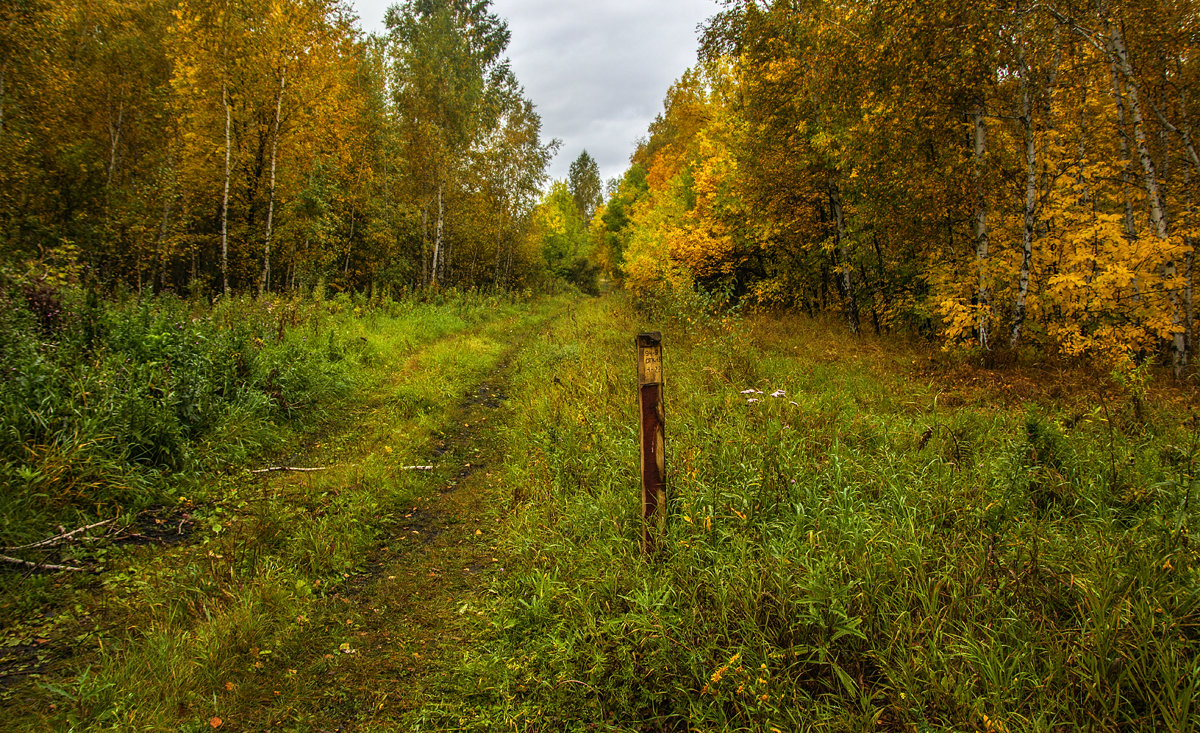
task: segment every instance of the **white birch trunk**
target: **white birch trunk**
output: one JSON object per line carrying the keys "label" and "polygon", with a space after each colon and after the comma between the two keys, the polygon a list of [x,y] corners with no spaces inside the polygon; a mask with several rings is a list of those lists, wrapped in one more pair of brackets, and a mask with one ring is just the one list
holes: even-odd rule
{"label": "white birch trunk", "polygon": [[443,199],[444,191],[444,184],[439,181],[437,203],[438,207],[435,228],[435,233],[433,254],[431,264],[431,272],[430,287],[437,287],[439,276],[440,261],[442,254],[444,215],[444,203]]}
{"label": "white birch trunk", "polygon": [[1122,194],[1124,201],[1124,225],[1126,238],[1130,241],[1136,240],[1137,234],[1134,218],[1132,198],[1129,193],[1131,170],[1133,163],[1130,148],[1126,122],[1125,102],[1120,83],[1119,71],[1114,62],[1112,72],[1112,82],[1113,92],[1117,99],[1117,112],[1120,146],[1123,164],[1121,175],[1122,185]]}
{"label": "white birch trunk", "polygon": [[[1129,103],[1133,121],[1135,144],[1142,167],[1151,220],[1156,236],[1161,240],[1169,240],[1169,229],[1156,169],[1146,141],[1145,122],[1141,107],[1139,89],[1119,25],[1111,23],[1105,18],[1109,54],[1125,78]],[[1185,332],[1178,291],[1168,287],[1167,292],[1172,305],[1173,366],[1176,377],[1181,377],[1187,362],[1187,354]],[[1163,265],[1164,276],[1170,280],[1177,276],[1177,264],[1172,259]]]}
{"label": "white birch trunk", "polygon": [[225,112],[225,148],[224,189],[222,205],[221,224],[221,265],[223,294],[229,294],[228,265],[228,216],[231,173],[231,107],[228,96],[227,85],[222,84],[222,100]]}
{"label": "white birch trunk", "polygon": [[846,231],[844,210],[839,188],[836,183],[832,183],[829,192],[831,205],[835,219],[837,252],[840,267],[842,271],[842,285],[846,299],[846,316],[851,332],[855,334],[859,333],[859,319],[858,306],[853,286],[852,269],[848,248],[846,242]]}
{"label": "white birch trunk", "polygon": [[117,165],[118,151],[123,124],[123,102],[120,102],[118,108],[117,118],[114,124],[110,116],[108,125],[110,140],[110,155],[106,173],[105,190],[110,189]]}
{"label": "white birch trunk", "polygon": [[1028,67],[1022,64],[1021,75],[1022,101],[1022,116],[1021,121],[1025,139],[1026,189],[1024,208],[1024,227],[1022,239],[1022,258],[1010,340],[1010,348],[1015,348],[1018,344],[1026,315],[1026,304],[1029,287],[1030,271],[1036,222],[1037,181],[1036,168],[1036,145],[1032,117],[1032,102]]}
{"label": "white birch trunk", "polygon": [[987,215],[986,191],[984,177],[984,158],[986,154],[987,134],[984,118],[984,109],[981,102],[973,113],[974,133],[974,156],[975,166],[973,176],[976,190],[975,215],[975,229],[977,264],[979,274],[977,294],[978,318],[977,324],[979,345],[985,349],[989,348],[990,308],[987,268],[989,253],[989,233]]}
{"label": "white birch trunk", "polygon": [[275,204],[276,184],[277,157],[281,120],[282,106],[287,80],[287,71],[286,66],[282,71],[280,77],[280,84],[277,96],[274,118],[270,163],[269,199],[264,246],[264,263],[262,276],[259,285],[259,298],[270,288],[271,262],[271,250],[273,231],[273,217]]}

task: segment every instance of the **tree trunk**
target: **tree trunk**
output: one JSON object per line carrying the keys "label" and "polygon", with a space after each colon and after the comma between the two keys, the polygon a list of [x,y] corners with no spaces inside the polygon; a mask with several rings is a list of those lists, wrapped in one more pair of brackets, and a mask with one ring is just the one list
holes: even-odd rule
{"label": "tree trunk", "polygon": [[979,274],[977,294],[978,320],[977,324],[979,345],[985,349],[989,349],[990,309],[987,267],[989,254],[989,231],[988,227],[986,189],[984,178],[984,159],[986,154],[987,134],[984,118],[984,108],[981,102],[973,113],[974,133],[974,171],[973,176],[976,190],[975,215],[975,229],[977,264]]}
{"label": "tree trunk", "polygon": [[123,124],[123,102],[118,104],[117,118],[115,124],[111,119],[111,115],[108,123],[110,142],[110,153],[106,174],[105,189],[110,189],[117,165],[118,151]]}
{"label": "tree trunk", "polygon": [[1185,333],[1187,342],[1188,353],[1192,353],[1195,347],[1196,334],[1195,325],[1194,294],[1194,270],[1196,243],[1194,239],[1189,238],[1187,251],[1185,257],[1185,312],[1187,324]]}
{"label": "tree trunk", "polygon": [[[1152,225],[1158,238],[1165,241],[1169,239],[1169,228],[1156,169],[1146,141],[1145,122],[1140,103],[1139,87],[1126,49],[1119,24],[1114,24],[1104,17],[1109,55],[1125,77],[1130,108],[1133,118],[1134,137],[1143,172]],[[1179,295],[1175,288],[1168,288],[1167,292],[1172,305],[1172,324],[1173,366],[1176,377],[1181,377],[1187,362],[1186,338]],[[1163,265],[1164,277],[1171,279],[1177,276],[1177,266],[1173,259]]]}
{"label": "tree trunk", "polygon": [[225,151],[224,190],[222,206],[221,239],[221,255],[222,293],[227,295],[229,291],[228,266],[228,217],[231,171],[231,107],[228,96],[227,85],[222,84],[222,99],[225,112]]}
{"label": "tree trunk", "polygon": [[499,284],[501,260],[502,260],[503,248],[502,244],[503,240],[503,214],[497,226],[496,248],[493,277],[493,287],[497,288]]}
{"label": "tree trunk", "polygon": [[166,256],[164,245],[168,231],[172,199],[168,194],[165,199],[159,231],[155,245],[155,252],[157,261],[152,285],[158,291],[162,291]]}
{"label": "tree trunk", "polygon": [[1105,25],[1109,28],[1108,49],[1112,59],[1126,80],[1126,89],[1133,121],[1135,144],[1144,175],[1144,179],[1151,219],[1156,235],[1163,239],[1168,238],[1168,226],[1158,181],[1157,172],[1146,141],[1145,123],[1141,108],[1138,86],[1127,54],[1119,26],[1110,24],[1105,18]]}
{"label": "tree trunk", "polygon": [[274,116],[270,160],[269,198],[264,247],[264,263],[262,277],[259,284],[259,298],[270,288],[270,280],[271,248],[273,232],[273,218],[275,203],[277,157],[281,119],[282,106],[287,80],[287,71],[286,67],[281,71],[279,88],[277,96]]}
{"label": "tree trunk", "polygon": [[1182,126],[1179,133],[1185,144],[1188,156],[1192,163],[1196,172],[1200,175],[1200,156],[1194,143],[1189,119],[1186,90],[1181,90],[1180,95],[1180,109]]}
{"label": "tree trunk", "polygon": [[1131,170],[1133,164],[1126,121],[1125,100],[1121,87],[1119,72],[1115,63],[1112,63],[1112,84],[1113,92],[1117,99],[1117,113],[1119,137],[1123,165],[1121,175],[1122,194],[1124,201],[1124,227],[1127,240],[1132,241],[1137,238],[1132,199],[1129,193]]}
{"label": "tree trunk", "polygon": [[444,215],[444,184],[439,181],[437,203],[437,218],[435,224],[435,236],[433,254],[431,264],[431,273],[430,287],[437,287],[442,268],[443,250]]}
{"label": "tree trunk", "polygon": [[350,209],[350,225],[343,270],[343,275],[348,277],[350,263],[353,245],[353,239],[355,227],[355,220],[353,208]]}
{"label": "tree trunk", "polygon": [[852,266],[846,241],[846,230],[843,206],[839,186],[835,182],[830,184],[829,194],[833,217],[835,221],[835,231],[838,262],[838,266],[841,271],[841,284],[846,300],[846,316],[848,324],[852,333],[859,334],[859,317],[858,306],[852,278]]}
{"label": "tree trunk", "polygon": [[1026,304],[1029,287],[1030,271],[1036,222],[1037,182],[1036,161],[1036,145],[1032,117],[1032,100],[1030,86],[1030,69],[1022,63],[1021,73],[1022,107],[1021,124],[1024,132],[1026,173],[1026,193],[1024,207],[1024,225],[1022,241],[1022,258],[1010,340],[1010,348],[1015,348],[1018,344],[1026,315]]}

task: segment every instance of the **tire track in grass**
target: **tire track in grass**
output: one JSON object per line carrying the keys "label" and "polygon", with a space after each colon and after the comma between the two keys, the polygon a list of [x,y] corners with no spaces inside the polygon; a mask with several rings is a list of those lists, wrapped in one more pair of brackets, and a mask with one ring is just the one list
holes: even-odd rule
{"label": "tire track in grass", "polygon": [[[557,307],[535,318],[483,330],[504,341],[493,367],[467,390],[461,390],[453,407],[443,416],[440,429],[428,435],[424,454],[407,454],[392,461],[395,467],[414,462],[436,468],[405,478],[414,488],[411,500],[379,536],[376,548],[344,585],[321,602],[325,630],[317,636],[324,645],[310,650],[304,660],[291,655],[288,685],[275,700],[260,695],[239,700],[238,711],[222,720],[226,730],[372,731],[402,729],[404,716],[426,704],[457,661],[456,653],[471,641],[467,614],[474,613],[472,600],[502,568],[493,544],[503,517],[490,471],[504,461],[503,448],[493,435],[506,418],[507,384],[515,355],[533,334],[561,314]],[[372,414],[385,411],[390,400],[386,396],[360,421],[370,423]],[[403,389],[403,380],[397,378],[388,390]],[[420,369],[422,364],[410,361],[407,367]]]}
{"label": "tire track in grass", "polygon": [[[14,730],[81,729],[211,730],[214,723],[223,730],[344,730],[361,718],[362,700],[386,710],[391,685],[410,663],[388,678],[355,678],[371,650],[383,650],[391,632],[378,619],[429,630],[415,644],[423,649],[437,640],[452,609],[421,607],[422,597],[448,602],[435,580],[452,580],[447,571],[430,563],[461,531],[462,517],[487,509],[470,503],[461,487],[489,460],[487,426],[500,413],[504,364],[526,335],[559,315],[560,301],[543,301],[434,339],[400,355],[395,366],[373,366],[359,401],[339,406],[343,412],[307,436],[308,448],[295,451],[293,465],[330,467],[321,473],[273,473],[237,483],[222,501],[221,528],[204,527],[190,543],[130,558],[128,572],[139,583],[79,589],[102,645],[80,650],[45,679],[24,686],[7,711]],[[387,576],[408,577],[418,565],[425,568],[422,585],[392,586]],[[419,462],[438,466],[432,473],[404,472],[396,468]],[[375,632],[381,634],[375,644],[360,642]]]}
{"label": "tire track in grass", "polygon": [[463,615],[471,611],[473,598],[484,590],[491,575],[504,572],[492,544],[504,515],[491,501],[490,468],[503,458],[500,447],[491,440],[491,427],[503,419],[504,387],[507,365],[503,365],[473,391],[455,412],[456,427],[440,440],[433,453],[445,467],[429,496],[416,503],[366,575],[352,591],[363,627],[357,632],[358,644],[330,676],[330,685],[340,690],[354,690],[357,700],[348,717],[344,708],[329,710],[315,721],[324,730],[388,730],[400,726],[405,715],[425,704],[448,670],[456,651],[471,642]]}

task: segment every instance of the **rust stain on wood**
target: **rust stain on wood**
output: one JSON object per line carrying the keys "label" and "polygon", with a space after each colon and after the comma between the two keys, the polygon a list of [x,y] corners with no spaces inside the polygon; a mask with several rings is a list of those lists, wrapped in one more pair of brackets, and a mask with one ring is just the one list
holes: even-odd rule
{"label": "rust stain on wood", "polygon": [[663,407],[663,370],[660,332],[638,334],[637,340],[639,395],[643,533],[642,538],[643,550],[648,553],[653,551],[665,526],[666,498],[665,437],[665,421]]}

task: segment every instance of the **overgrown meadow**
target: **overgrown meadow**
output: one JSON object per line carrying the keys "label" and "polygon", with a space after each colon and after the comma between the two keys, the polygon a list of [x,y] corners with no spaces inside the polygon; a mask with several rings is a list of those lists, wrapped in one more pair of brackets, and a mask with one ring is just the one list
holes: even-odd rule
{"label": "overgrown meadow", "polygon": [[225,300],[214,307],[169,296],[110,304],[83,290],[28,287],[8,293],[0,307],[0,366],[6,378],[0,383],[0,457],[6,488],[0,513],[0,533],[10,541],[35,540],[56,524],[74,525],[121,512],[134,512],[204,488],[189,484],[190,477],[244,463],[248,457],[283,444],[293,419],[320,409],[351,386],[346,363],[371,359],[361,342],[346,338],[326,308],[308,300],[273,301]]}
{"label": "overgrown meadow", "polygon": [[[723,315],[702,302],[666,303],[650,323],[619,298],[582,305],[520,356],[514,418],[504,434],[510,459],[501,481],[514,513],[505,540],[510,567],[478,622],[487,642],[469,655],[455,685],[423,711],[419,729],[538,730],[1196,730],[1200,671],[1195,495],[1200,432],[1193,410],[1195,393],[1182,388],[1150,389],[1146,371],[1136,383],[1084,368],[1013,365],[993,371],[914,345],[847,337],[842,326],[787,314]],[[651,327],[664,330],[670,519],[662,550],[651,559],[640,555],[633,334]]]}
{"label": "overgrown meadow", "polygon": [[[425,460],[431,439],[461,398],[507,349],[502,336],[533,315],[521,296],[448,292],[407,300],[313,293],[286,299],[232,299],[209,304],[167,296],[106,302],[70,288],[7,293],[0,353],[6,378],[0,385],[3,427],[0,543],[18,560],[83,568],[84,574],[8,565],[0,573],[0,699],[9,725],[18,730],[205,730],[228,709],[280,720],[279,710],[313,709],[313,701],[279,694],[280,678],[296,679],[297,668],[331,699],[323,715],[353,716],[355,693],[321,686],[329,658],[352,639],[336,595],[355,577],[429,478],[394,469]],[[250,475],[247,469],[273,465],[322,467],[318,473]],[[21,547],[105,519],[113,523],[59,542]]]}
{"label": "overgrown meadow", "polygon": [[[315,730],[348,724],[360,730],[1195,730],[1200,721],[1195,486],[1200,437],[1194,390],[1146,367],[1118,370],[1018,361],[994,368],[914,342],[849,337],[841,324],[787,314],[739,312],[703,295],[669,296],[637,309],[625,296],[539,299],[452,293],[398,301],[346,296],[204,302],[168,297],[103,302],[79,290],[12,289],[6,295],[0,344],[5,554],[81,567],[100,573],[48,573],[11,565],[0,574],[0,701],[16,730]],[[451,489],[463,466],[448,460],[430,473],[403,470],[437,455],[438,439],[465,427],[460,409],[482,380],[502,380],[508,399],[471,428],[461,450],[491,456],[463,491],[482,492],[489,532],[471,539],[493,566],[448,603],[416,598],[412,610],[454,634],[437,652],[394,604],[413,586],[405,572],[440,573],[408,531],[418,504]],[[649,328],[664,331],[670,516],[658,554],[641,554],[633,336]],[[86,523],[116,518],[102,541],[19,547]],[[250,476],[245,469],[273,465],[320,467],[321,472]]]}

